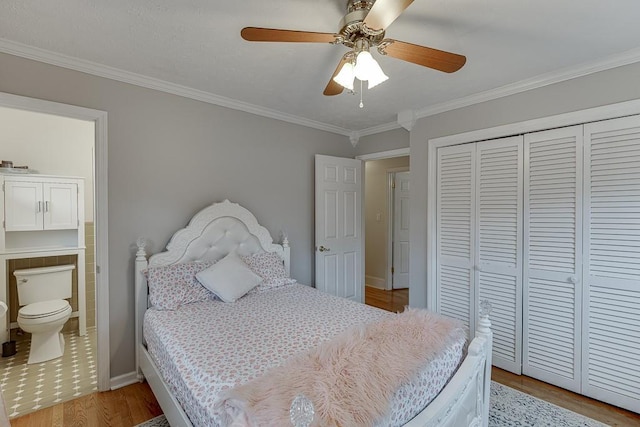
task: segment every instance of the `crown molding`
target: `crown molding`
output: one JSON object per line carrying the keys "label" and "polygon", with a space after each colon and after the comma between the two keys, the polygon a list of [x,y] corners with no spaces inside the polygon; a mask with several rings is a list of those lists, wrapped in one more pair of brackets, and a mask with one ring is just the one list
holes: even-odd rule
{"label": "crown molding", "polygon": [[347,129],[266,108],[177,84],[89,61],[0,38],[0,52],[65,68],[138,86],[188,98],[207,103],[274,119],[349,137],[353,131]]}
{"label": "crown molding", "polygon": [[384,132],[401,128],[401,125],[397,122],[392,122],[384,124],[368,128],[358,131],[360,137],[377,134]]}
{"label": "crown molding", "polygon": [[[247,103],[203,91],[84,60],[0,38],[0,52],[38,61],[114,80],[176,95],[224,107],[307,127],[349,137],[351,144],[356,138],[356,143],[362,137],[404,127],[396,121],[356,131],[316,121]],[[545,74],[487,91],[421,109],[415,110],[415,118],[419,119],[508,96],[614,68],[640,62],[640,47],[601,60],[576,66]]]}
{"label": "crown molding", "polygon": [[550,85],[599,72],[638,62],[640,62],[640,48],[636,48],[619,54],[613,55],[601,60],[581,64],[577,66],[568,67],[552,72],[539,75],[533,78],[524,80],[466,97],[417,110],[416,117],[421,118],[432,116],[441,113],[489,101]]}
{"label": "crown molding", "polygon": [[[524,80],[470,96],[424,108],[415,111],[415,118],[418,119],[497,99],[576,78],[611,69],[640,62],[640,47],[595,62],[585,63],[575,67],[570,67],[557,71],[540,75],[530,79]],[[361,130],[359,136],[366,136],[402,127],[397,121]]]}

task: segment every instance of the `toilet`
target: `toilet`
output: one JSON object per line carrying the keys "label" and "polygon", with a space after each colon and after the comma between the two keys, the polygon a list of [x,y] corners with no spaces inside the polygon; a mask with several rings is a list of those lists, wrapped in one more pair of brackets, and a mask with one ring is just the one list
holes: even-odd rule
{"label": "toilet", "polygon": [[72,298],[72,271],[75,267],[73,264],[48,267],[16,270],[13,273],[17,281],[18,302],[21,307],[18,312],[17,323],[22,330],[31,333],[31,347],[27,364],[40,363],[63,356],[64,350],[64,338],[61,332],[62,328],[71,315],[72,309],[66,298]]}

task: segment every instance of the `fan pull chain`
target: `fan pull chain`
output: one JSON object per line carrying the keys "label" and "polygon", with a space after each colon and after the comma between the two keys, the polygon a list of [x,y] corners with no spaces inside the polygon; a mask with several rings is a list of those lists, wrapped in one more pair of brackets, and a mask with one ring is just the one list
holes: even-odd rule
{"label": "fan pull chain", "polygon": [[360,102],[359,107],[362,109],[364,107],[363,100],[363,82],[364,81],[360,80]]}

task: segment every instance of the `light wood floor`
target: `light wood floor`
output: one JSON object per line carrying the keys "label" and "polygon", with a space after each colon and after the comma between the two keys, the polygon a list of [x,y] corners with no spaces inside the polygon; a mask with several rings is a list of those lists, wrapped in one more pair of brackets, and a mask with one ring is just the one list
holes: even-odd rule
{"label": "light wood floor", "polygon": [[138,383],[116,390],[88,395],[66,402],[11,420],[11,427],[69,427],[73,426],[92,427],[130,427],[160,415],[162,411],[147,383]]}
{"label": "light wood floor", "polygon": [[388,291],[387,290],[366,286],[365,289],[365,304],[383,309],[389,311],[396,312],[400,312],[404,311],[404,307],[408,304],[408,289],[400,289]]}

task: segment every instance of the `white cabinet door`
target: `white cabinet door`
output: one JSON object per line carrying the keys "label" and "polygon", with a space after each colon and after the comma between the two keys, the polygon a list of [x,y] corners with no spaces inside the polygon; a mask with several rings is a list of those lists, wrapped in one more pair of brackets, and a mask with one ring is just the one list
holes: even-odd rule
{"label": "white cabinet door", "polygon": [[319,290],[359,302],[363,302],[364,284],[362,219],[362,161],[354,159],[315,155],[315,200],[316,286]]}
{"label": "white cabinet door", "polygon": [[525,165],[524,210],[525,215],[524,246],[524,308],[523,373],[573,391],[580,392],[580,358],[582,250],[582,174],[583,126],[575,126],[525,135]]}
{"label": "white cabinet door", "polygon": [[5,231],[34,231],[43,229],[43,217],[44,207],[42,195],[42,184],[37,182],[20,182],[5,181]]}
{"label": "white cabinet door", "polygon": [[477,143],[476,190],[476,261],[475,286],[479,294],[479,301],[486,299],[492,303],[491,319],[493,334],[493,365],[517,374],[521,374],[522,336],[522,244],[523,220],[523,136],[516,136]]}
{"label": "white cabinet door", "polygon": [[475,225],[475,183],[476,149],[475,144],[466,144],[458,146],[444,147],[438,149],[437,167],[436,236],[436,257],[437,311],[445,315],[462,320],[471,332],[475,331],[476,305],[476,297],[474,289],[474,266],[475,256],[474,247]]}
{"label": "white cabinet door", "polygon": [[640,412],[640,115],[626,118],[604,121],[585,125],[585,147],[584,274],[584,280],[583,383],[583,394],[620,406],[635,412]]}
{"label": "white cabinet door", "polygon": [[43,229],[47,230],[62,229],[75,229],[79,227],[78,220],[78,209],[77,205],[78,197],[78,188],[76,183],[43,183],[43,198],[44,208]]}

